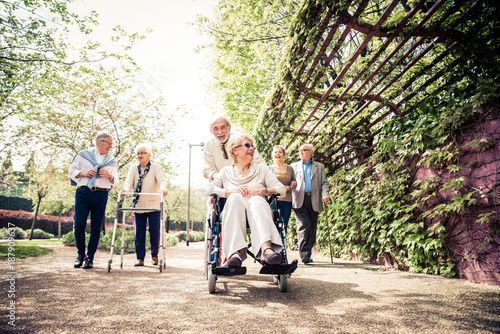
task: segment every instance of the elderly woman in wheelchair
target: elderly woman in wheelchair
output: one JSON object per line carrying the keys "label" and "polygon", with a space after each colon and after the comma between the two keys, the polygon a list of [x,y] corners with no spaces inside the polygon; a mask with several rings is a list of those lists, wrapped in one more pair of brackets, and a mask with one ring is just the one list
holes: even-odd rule
{"label": "elderly woman in wheelchair", "polygon": [[255,149],[252,138],[245,134],[230,139],[226,147],[233,161],[231,166],[224,167],[213,181],[207,187],[207,195],[215,194],[219,197],[227,199],[222,214],[222,238],[223,252],[228,260],[226,266],[231,267],[240,267],[246,258],[247,244],[246,239],[247,221],[251,234],[252,248],[255,253],[255,258],[263,264],[273,265],[280,264],[282,260],[281,250],[283,246],[281,237],[273,221],[273,214],[265,197],[277,193],[284,196],[286,191],[284,187],[266,165],[261,165],[252,164]]}

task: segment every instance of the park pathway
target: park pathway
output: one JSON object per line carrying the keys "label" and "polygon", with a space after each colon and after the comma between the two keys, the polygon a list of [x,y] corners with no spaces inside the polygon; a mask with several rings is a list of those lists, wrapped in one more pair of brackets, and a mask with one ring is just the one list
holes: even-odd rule
{"label": "park pathway", "polygon": [[[5,262],[1,263],[0,301],[2,306],[0,325],[0,332],[29,333],[279,333],[500,333],[500,286],[492,286],[433,276],[394,271],[382,271],[379,267],[350,261],[314,256],[314,263],[308,266],[300,264],[288,282],[288,291],[282,294],[269,276],[257,274],[260,266],[247,259],[244,263],[248,269],[247,276],[219,277],[215,294],[209,294],[207,283],[203,274],[203,243],[182,244],[167,248],[167,266],[162,272],[150,265],[140,268],[134,268],[134,254],[125,256],[124,267],[120,270],[120,257],[115,255],[111,273],[107,272],[108,253],[97,253],[94,270],[72,269],[76,252],[73,247],[57,246],[52,254],[36,258],[16,260],[14,271],[16,277],[13,282],[8,273]],[[13,300],[15,307],[15,327],[8,325],[9,305]],[[13,283],[15,287],[15,298],[8,297]],[[297,252],[288,252],[291,259],[298,258]]]}

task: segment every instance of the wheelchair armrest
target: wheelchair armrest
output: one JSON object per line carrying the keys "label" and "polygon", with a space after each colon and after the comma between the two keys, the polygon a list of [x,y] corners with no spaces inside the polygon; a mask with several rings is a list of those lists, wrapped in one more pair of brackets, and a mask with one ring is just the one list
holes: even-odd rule
{"label": "wheelchair armrest", "polygon": [[276,199],[279,197],[279,193],[276,193],[272,194],[270,197],[269,195],[267,202],[268,200],[268,204],[271,204]]}
{"label": "wheelchair armrest", "polygon": [[219,196],[217,194],[213,193],[209,195],[212,197],[213,197],[213,207],[212,207],[215,212],[218,212],[219,206],[218,200]]}

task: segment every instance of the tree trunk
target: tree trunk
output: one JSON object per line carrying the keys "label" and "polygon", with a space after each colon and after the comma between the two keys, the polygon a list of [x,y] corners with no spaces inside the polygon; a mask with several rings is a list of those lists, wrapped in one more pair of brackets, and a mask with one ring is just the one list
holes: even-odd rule
{"label": "tree trunk", "polygon": [[38,203],[37,204],[36,209],[33,220],[31,228],[29,240],[32,240],[34,228],[35,228],[36,220],[39,208],[40,202],[41,204],[42,197],[39,197]]}
{"label": "tree trunk", "polygon": [[58,229],[58,239],[61,239],[61,230],[62,210],[61,210],[59,214]]}

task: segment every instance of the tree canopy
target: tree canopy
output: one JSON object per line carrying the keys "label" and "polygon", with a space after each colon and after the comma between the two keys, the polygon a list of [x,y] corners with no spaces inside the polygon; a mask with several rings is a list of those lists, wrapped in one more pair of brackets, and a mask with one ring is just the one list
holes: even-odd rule
{"label": "tree canopy", "polygon": [[[98,133],[105,131],[114,137],[113,155],[117,157],[122,178],[128,169],[124,167],[135,159],[134,148],[138,143],[147,142],[154,143],[154,160],[162,165],[166,173],[171,172],[169,163],[165,159],[171,148],[170,134],[175,127],[176,120],[187,112],[182,108],[173,108],[164,101],[160,92],[150,85],[146,88],[140,76],[140,69],[126,52],[146,36],[128,32],[118,26],[109,32],[108,38],[113,43],[105,48],[97,41],[92,39],[92,30],[98,23],[98,15],[93,11],[83,17],[71,11],[73,1],[50,0],[44,1],[0,1],[0,153],[29,157],[35,161],[36,173],[48,171],[59,173],[67,180],[67,166],[76,153],[83,149],[94,146],[94,140]],[[55,182],[52,186],[55,192],[64,192]],[[78,46],[71,41],[88,41]],[[49,186],[48,197],[53,195]],[[42,180],[33,176],[33,180]]]}

